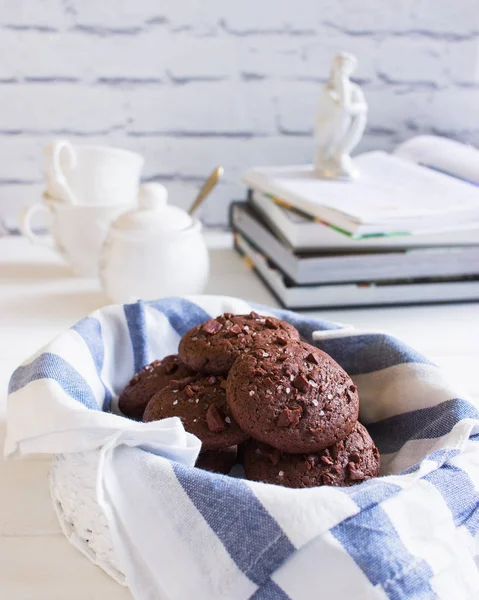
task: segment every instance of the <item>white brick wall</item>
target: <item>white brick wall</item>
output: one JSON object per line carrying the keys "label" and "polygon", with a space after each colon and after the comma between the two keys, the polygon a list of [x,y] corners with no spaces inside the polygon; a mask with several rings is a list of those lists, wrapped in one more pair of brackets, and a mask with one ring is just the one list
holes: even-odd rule
{"label": "white brick wall", "polygon": [[341,49],[356,53],[361,63],[356,76],[361,83],[371,107],[369,125],[361,149],[389,148],[415,133],[437,132],[479,145],[479,0],[294,0],[85,0],[0,0],[0,214],[17,212],[19,205],[38,199],[42,179],[41,148],[58,135],[89,142],[110,143],[142,152],[146,156],[145,178],[165,181],[173,201],[187,207],[203,178],[217,163],[225,165],[226,177],[202,211],[208,224],[225,224],[229,202],[245,195],[237,180],[242,170],[253,164],[277,164],[309,161],[312,154],[312,128],[319,89],[327,74],[332,56]]}

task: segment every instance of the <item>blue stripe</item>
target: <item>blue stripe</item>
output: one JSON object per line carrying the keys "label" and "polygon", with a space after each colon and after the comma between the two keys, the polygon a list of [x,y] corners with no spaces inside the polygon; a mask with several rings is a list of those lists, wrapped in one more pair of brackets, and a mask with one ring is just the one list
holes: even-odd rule
{"label": "blue stripe", "polygon": [[359,485],[341,488],[341,490],[353,500],[361,510],[366,510],[380,504],[401,491],[401,487],[395,484],[392,484],[380,478],[377,478],[368,480]]}
{"label": "blue stripe", "polygon": [[93,410],[99,410],[98,404],[91,388],[85,379],[68,363],[62,358],[55,354],[46,352],[37,357],[29,364],[18,368],[13,374],[10,380],[9,387],[9,393],[11,394],[21,389],[33,381],[43,379],[51,379],[56,381],[68,395],[79,402],[86,407]]}
{"label": "blue stripe", "polygon": [[240,570],[252,581],[260,586],[266,584],[276,569],[290,556],[296,551],[294,547],[277,523],[265,509],[247,485],[240,480],[191,469],[177,463],[172,463],[175,473],[181,485],[195,506],[220,540]]}
{"label": "blue stripe", "polygon": [[365,574],[374,586],[382,586],[390,600],[404,600],[408,599],[423,600],[430,600],[437,597],[429,584],[433,573],[427,562],[410,554],[402,542],[398,533],[379,503],[397,491],[397,486],[383,483],[379,480],[373,485],[361,484],[356,493],[351,495],[361,509],[359,513],[346,519],[330,531]]}
{"label": "blue stripe", "polygon": [[86,317],[72,327],[83,339],[89,350],[95,365],[98,376],[103,386],[104,390],[103,411],[109,411],[111,407],[111,401],[112,395],[102,378],[102,372],[104,361],[104,346],[101,325],[97,319],[90,317]]}
{"label": "blue stripe", "polygon": [[182,336],[193,327],[211,318],[211,315],[206,312],[200,307],[194,303],[183,298],[176,297],[172,297],[159,300],[147,302],[147,304],[165,315],[171,325],[180,336]]}
{"label": "blue stripe", "polygon": [[350,375],[365,374],[401,364],[414,363],[434,365],[423,356],[392,336],[377,334],[367,334],[341,338],[316,341],[315,345],[333,357]]}
{"label": "blue stripe", "polygon": [[292,600],[274,581],[270,580],[260,588],[251,596],[251,600]]}
{"label": "blue stripe", "polygon": [[442,495],[444,500],[452,514],[456,527],[464,526],[468,529],[472,536],[476,535],[479,529],[479,494],[476,492],[475,487],[468,475],[459,468],[451,465],[446,464],[427,475],[423,478],[433,484]]}
{"label": "blue stripe", "polygon": [[448,434],[458,422],[466,418],[479,419],[479,411],[475,406],[466,400],[458,399],[451,399],[432,407],[417,410],[397,415],[376,423],[368,425],[368,430],[382,454],[396,453],[408,440],[427,439],[434,439]]}
{"label": "blue stripe", "polygon": [[134,361],[134,372],[137,373],[149,362],[148,357],[148,352],[147,335],[144,303],[140,301],[134,304],[128,304],[124,305],[124,312],[128,328],[131,341]]}

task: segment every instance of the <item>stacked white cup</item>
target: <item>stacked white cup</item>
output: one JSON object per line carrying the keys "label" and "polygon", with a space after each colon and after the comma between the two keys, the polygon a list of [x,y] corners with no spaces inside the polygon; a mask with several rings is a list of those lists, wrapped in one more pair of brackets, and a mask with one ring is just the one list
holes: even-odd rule
{"label": "stacked white cup", "polygon": [[144,161],[141,155],[115,147],[73,144],[66,140],[57,140],[45,148],[44,156],[45,162],[46,189],[43,195],[43,203],[34,205],[25,212],[21,221],[22,233],[35,243],[44,245],[52,242],[47,236],[36,235],[32,230],[31,223],[34,214],[40,211],[48,213],[54,246],[72,266],[75,274],[82,276],[93,276],[98,274],[98,263],[103,244],[111,223],[122,213],[129,210],[137,204],[140,182],[140,176]]}

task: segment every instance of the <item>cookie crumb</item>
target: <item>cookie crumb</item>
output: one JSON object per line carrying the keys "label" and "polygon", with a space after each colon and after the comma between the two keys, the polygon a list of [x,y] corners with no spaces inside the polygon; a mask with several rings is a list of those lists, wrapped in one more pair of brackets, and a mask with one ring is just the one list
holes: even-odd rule
{"label": "cookie crumb", "polygon": [[353,462],[349,462],[347,466],[348,470],[349,479],[352,481],[359,481],[365,479],[365,475],[363,471],[356,466]]}
{"label": "cookie crumb", "polygon": [[310,385],[307,379],[301,374],[300,374],[295,378],[292,379],[294,387],[304,393],[308,391],[310,386]]}
{"label": "cookie crumb", "polygon": [[319,365],[319,361],[317,357],[312,353],[311,353],[307,355],[305,360],[310,363]]}
{"label": "cookie crumb", "polygon": [[287,408],[283,409],[283,410],[279,416],[276,424],[279,427],[288,427],[291,425],[294,427],[298,425],[302,415],[302,408],[298,406],[291,409]]}
{"label": "cookie crumb", "polygon": [[208,408],[206,415],[206,420],[208,428],[211,432],[216,433],[224,430],[226,427],[222,416],[215,404],[211,404]]}
{"label": "cookie crumb", "polygon": [[202,328],[201,328],[203,332],[212,335],[219,332],[222,329],[223,325],[219,322],[218,321],[213,319],[214,320],[210,320],[203,324]]}
{"label": "cookie crumb", "polygon": [[278,326],[276,322],[269,318],[265,320],[265,324],[267,328],[275,330],[278,329]]}

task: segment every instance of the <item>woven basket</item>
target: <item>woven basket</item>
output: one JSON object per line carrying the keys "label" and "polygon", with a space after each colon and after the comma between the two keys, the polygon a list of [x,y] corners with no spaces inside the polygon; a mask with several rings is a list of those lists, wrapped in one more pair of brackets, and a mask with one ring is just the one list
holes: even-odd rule
{"label": "woven basket", "polygon": [[113,544],[106,519],[96,499],[96,488],[98,467],[100,452],[96,450],[82,453],[58,454],[54,457],[50,472],[50,490],[54,507],[64,534],[74,546],[95,564],[102,568],[105,572],[123,586],[127,584],[114,551]]}
{"label": "woven basket", "polygon": [[[76,451],[108,443],[114,446],[122,436],[141,447],[149,441],[144,431],[151,427],[119,418],[115,401],[131,375],[153,357],[175,352],[179,336],[210,314],[248,311],[242,300],[204,298],[207,311],[188,299],[175,298],[146,303],[107,307],[80,322],[16,370],[10,383],[7,456],[56,451],[50,473],[50,486],[53,503],[65,536],[79,551],[121,585],[127,586],[121,564],[128,568],[134,561],[120,563],[108,523],[97,495],[101,450]],[[370,425],[384,458],[383,469],[402,478],[402,471],[427,458],[425,468],[438,510],[425,505],[418,516],[418,502],[402,498],[419,471],[407,472],[406,488],[394,482],[405,536],[409,540],[416,532],[408,526],[409,503],[417,518],[436,528],[436,536],[444,548],[460,548],[455,554],[462,560],[462,539],[478,505],[466,476],[477,441],[467,441],[478,429],[477,409],[453,389],[435,366],[396,339],[380,334],[356,333],[325,323],[278,312],[289,319],[309,341],[321,330],[321,347],[355,375],[366,396],[364,421]],[[256,526],[265,515],[261,485],[253,482],[244,495],[245,486],[226,477],[221,479],[222,501],[235,508],[233,517],[242,523],[240,550],[269,576],[262,589],[269,598],[273,563],[262,560],[278,537],[259,540],[265,530],[274,536],[277,528],[296,526],[296,513],[305,517],[297,526],[307,541],[300,550],[311,544],[309,514],[320,532],[324,530],[316,502],[294,503],[292,515],[272,515],[274,530],[269,518],[259,530]],[[179,511],[175,527],[196,552],[209,553],[207,564],[223,566],[214,548],[231,557],[230,548],[221,541],[225,523],[215,504],[208,503],[208,511],[218,513],[199,532],[185,524]],[[383,511],[382,503],[391,501],[389,480],[364,483],[364,493],[356,511],[340,521],[342,534],[356,540],[358,535],[367,532],[368,511]],[[378,526],[381,544],[371,543],[371,561],[364,564],[368,578],[385,573],[380,585],[398,584],[395,554],[399,539]],[[209,498],[213,476],[185,466],[179,461],[173,470],[180,487],[191,490],[201,499]],[[408,556],[400,563],[413,569],[398,572],[404,579],[405,598],[410,584],[415,589],[416,566],[424,576],[423,560],[410,562]],[[325,502],[325,510],[335,514],[337,500],[320,489],[302,494],[306,499],[317,493],[318,502]],[[450,558],[451,589],[460,584],[462,570],[455,574],[455,557],[447,550],[444,558]],[[294,578],[303,578],[301,561],[285,560],[284,565]],[[298,498],[299,490],[286,490],[277,507],[290,506],[291,498]],[[149,467],[162,469],[165,457],[160,454],[147,457]],[[401,412],[393,414],[393,426],[381,403],[384,394],[387,410],[397,401]],[[444,511],[449,510],[455,526],[443,531]],[[171,506],[171,496],[164,496],[161,516],[166,519]],[[363,550],[355,540],[347,561],[355,560]],[[171,558],[168,541],[160,539],[161,557]],[[174,577],[166,595],[176,596],[181,583]],[[437,552],[431,547],[431,568],[425,558],[427,569],[435,573]],[[458,468],[465,472],[464,481],[449,483]],[[191,513],[191,518],[205,519],[203,505]],[[285,533],[284,543],[289,553],[293,545]],[[426,411],[420,419],[406,411]],[[46,419],[38,411],[39,401],[45,408]],[[165,559],[160,567],[168,574],[169,563]],[[237,564],[239,572],[246,573],[241,559]],[[155,483],[161,492],[161,470]],[[137,546],[122,545],[126,554]],[[24,418],[30,414],[38,415],[38,419]],[[255,573],[247,579],[255,582]],[[341,557],[339,569],[345,564]],[[440,442],[447,435],[447,443]]]}

